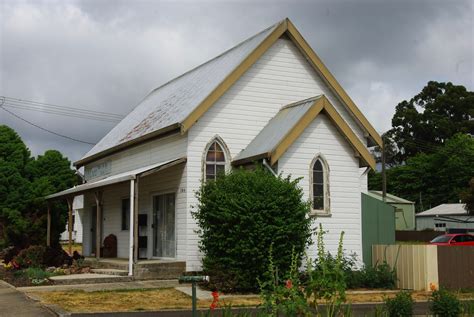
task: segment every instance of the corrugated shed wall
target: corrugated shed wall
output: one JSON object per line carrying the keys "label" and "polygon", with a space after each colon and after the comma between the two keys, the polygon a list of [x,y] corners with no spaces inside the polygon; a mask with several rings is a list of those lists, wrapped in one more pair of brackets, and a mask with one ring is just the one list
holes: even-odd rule
{"label": "corrugated shed wall", "polygon": [[362,235],[363,257],[364,264],[367,266],[372,266],[372,245],[379,244],[395,244],[395,224],[394,207],[391,206],[381,201],[366,194],[362,193]]}

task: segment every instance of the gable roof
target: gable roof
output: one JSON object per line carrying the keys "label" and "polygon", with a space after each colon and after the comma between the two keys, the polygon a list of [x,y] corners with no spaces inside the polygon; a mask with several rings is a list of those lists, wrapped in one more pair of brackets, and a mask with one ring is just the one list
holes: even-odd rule
{"label": "gable roof", "polygon": [[446,216],[451,215],[449,216],[456,215],[468,215],[468,213],[465,208],[465,204],[459,203],[454,203],[452,204],[442,204],[428,210],[416,214],[416,217],[431,216],[435,216],[442,215]]}
{"label": "gable roof", "polygon": [[377,144],[381,146],[382,142],[379,135],[335,79],[290,21],[285,19],[255,35],[211,60],[189,71],[152,91],[118,124],[103,138],[80,160],[73,164],[77,167],[134,144],[139,143],[171,131],[180,131],[184,133],[253,65],[283,34],[287,34],[325,81],[339,99],[348,109],[353,116],[366,131],[369,137]]}
{"label": "gable roof", "polygon": [[[396,196],[392,194],[386,193],[386,201],[387,203],[404,204],[412,204],[410,205],[416,204],[413,202],[400,197]],[[367,192],[368,195],[380,200],[384,199],[383,198],[383,195],[382,191],[379,191],[371,190]]]}
{"label": "gable roof", "polygon": [[268,123],[243,151],[238,154],[232,164],[237,165],[263,158],[270,158],[272,166],[278,160],[301,134],[312,121],[323,111],[336,126],[341,134],[345,137],[354,149],[360,154],[362,166],[369,166],[375,170],[375,160],[366,147],[359,139],[339,114],[327,98],[323,95],[314,97],[290,104],[282,108]]}

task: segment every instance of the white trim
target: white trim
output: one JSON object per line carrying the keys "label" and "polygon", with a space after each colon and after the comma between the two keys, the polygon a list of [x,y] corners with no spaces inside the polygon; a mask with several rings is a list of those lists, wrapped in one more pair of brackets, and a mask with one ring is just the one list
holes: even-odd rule
{"label": "white trim", "polygon": [[[309,172],[309,187],[310,185],[309,197],[311,201],[311,211],[310,215],[325,216],[331,216],[330,201],[330,187],[329,182],[330,178],[329,176],[330,170],[327,161],[322,153],[318,153],[311,162]],[[313,203],[312,201],[314,193],[313,192],[313,171],[314,165],[318,160],[320,161],[323,169],[323,187],[324,205],[324,209],[320,210],[321,209],[313,209]]]}
{"label": "white trim", "polygon": [[133,276],[133,268],[134,246],[134,213],[135,191],[135,180],[133,179],[131,180],[130,181],[130,223],[129,234],[130,232],[129,239],[129,270],[128,274],[129,276]]}

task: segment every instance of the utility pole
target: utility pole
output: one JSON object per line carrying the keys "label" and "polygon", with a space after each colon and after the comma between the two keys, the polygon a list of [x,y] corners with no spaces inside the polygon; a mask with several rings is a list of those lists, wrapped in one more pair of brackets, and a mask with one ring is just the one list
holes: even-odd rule
{"label": "utility pole", "polygon": [[385,139],[385,135],[382,135],[382,197],[384,202],[386,202],[386,165],[386,152]]}

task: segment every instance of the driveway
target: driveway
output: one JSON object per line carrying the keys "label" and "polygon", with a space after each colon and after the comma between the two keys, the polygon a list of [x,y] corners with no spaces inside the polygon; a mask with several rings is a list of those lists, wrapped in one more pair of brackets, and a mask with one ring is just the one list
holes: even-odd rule
{"label": "driveway", "polygon": [[17,290],[4,281],[0,280],[0,317],[9,316],[16,316],[21,317],[26,316],[50,317],[54,316],[51,312],[46,309],[42,307],[37,303],[29,299],[21,292]]}

